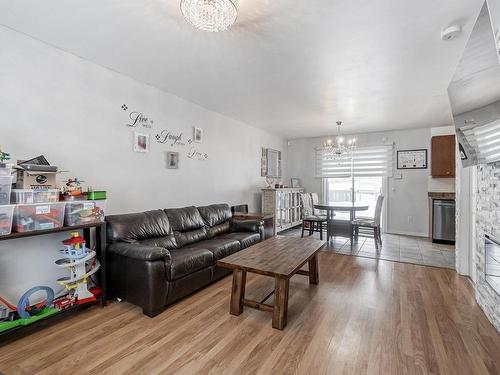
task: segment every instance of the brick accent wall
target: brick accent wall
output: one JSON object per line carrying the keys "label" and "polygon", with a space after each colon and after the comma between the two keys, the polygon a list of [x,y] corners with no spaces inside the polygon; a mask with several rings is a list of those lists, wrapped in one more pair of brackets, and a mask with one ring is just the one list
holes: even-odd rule
{"label": "brick accent wall", "polygon": [[485,281],[484,269],[485,265],[485,257],[484,234],[490,234],[500,239],[500,162],[492,164],[477,166],[477,199],[476,228],[476,242],[475,261],[477,274],[476,287],[476,299],[488,318],[500,333],[500,295],[495,292]]}

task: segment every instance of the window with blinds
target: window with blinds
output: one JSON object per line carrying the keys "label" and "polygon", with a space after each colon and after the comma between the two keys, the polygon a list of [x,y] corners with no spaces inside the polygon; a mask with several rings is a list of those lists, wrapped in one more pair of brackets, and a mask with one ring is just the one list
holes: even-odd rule
{"label": "window with blinds", "polygon": [[470,145],[480,152],[478,156],[479,162],[484,162],[488,163],[500,160],[500,120],[499,120],[492,123],[472,128],[463,132]]}
{"label": "window with blinds", "polygon": [[392,176],[393,170],[393,145],[380,145],[382,146],[360,147],[356,148],[352,153],[346,154],[339,158],[331,158],[331,155],[325,150],[321,148],[316,150],[316,178],[334,178],[349,177]]}

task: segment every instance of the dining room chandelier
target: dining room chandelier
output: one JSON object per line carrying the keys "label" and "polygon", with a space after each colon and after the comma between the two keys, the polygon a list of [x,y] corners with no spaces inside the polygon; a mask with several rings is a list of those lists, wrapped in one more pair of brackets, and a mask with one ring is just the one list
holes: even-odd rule
{"label": "dining room chandelier", "polygon": [[342,121],[337,121],[337,135],[334,142],[329,138],[323,145],[324,157],[328,159],[338,159],[342,158],[346,156],[346,154],[351,154],[356,147],[356,138],[351,138],[347,140],[342,136],[340,128],[342,124]]}
{"label": "dining room chandelier", "polygon": [[184,17],[195,27],[202,30],[213,32],[218,32],[227,30],[236,21],[237,15],[237,0],[181,0],[180,5],[181,11]]}

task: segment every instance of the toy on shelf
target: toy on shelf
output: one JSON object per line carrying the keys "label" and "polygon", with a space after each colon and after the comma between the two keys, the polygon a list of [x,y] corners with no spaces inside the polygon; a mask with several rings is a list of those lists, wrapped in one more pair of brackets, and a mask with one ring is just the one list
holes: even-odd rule
{"label": "toy on shelf", "polygon": [[86,241],[82,238],[78,232],[71,232],[71,238],[63,241],[65,248],[60,251],[64,258],[60,259],[55,262],[57,266],[67,268],[70,273],[70,277],[64,277],[57,280],[58,283],[64,286],[67,290],[72,291],[76,304],[81,304],[94,301],[96,300],[95,295],[88,290],[87,279],[93,274],[99,270],[100,266],[99,262],[95,259],[96,253],[86,247]]}
{"label": "toy on shelf", "polygon": [[105,213],[104,213],[106,202],[105,200],[99,200],[97,201],[68,201],[66,204],[66,210],[65,223],[67,226],[82,225],[103,222],[105,217]]}
{"label": "toy on shelf", "polygon": [[2,151],[1,145],[0,147],[0,163],[2,163],[6,161],[10,160],[10,154]]}
{"label": "toy on shelf", "polygon": [[92,188],[89,188],[87,192],[87,199],[92,200],[106,200],[107,196],[107,192],[105,191],[93,191]]}
{"label": "toy on shelf", "polygon": [[62,196],[64,200],[85,200],[87,196],[83,193],[81,183],[85,181],[79,180],[76,176],[75,178],[71,178],[67,180],[64,187],[63,188]]}
{"label": "toy on shelf", "polygon": [[[15,307],[0,296],[0,304],[4,305],[0,307],[0,332],[6,331],[13,328],[23,325],[27,325],[54,314],[60,311],[56,308],[51,306],[54,299],[54,292],[52,288],[45,286],[36,286],[24,293]],[[48,297],[45,300],[37,304],[31,305],[29,298],[35,293],[40,291],[44,291]]]}
{"label": "toy on shelf", "polygon": [[62,227],[64,223],[64,214],[65,202],[46,202],[48,203],[28,204],[17,204],[14,215],[14,229],[18,232],[27,232],[37,230],[47,230]]}

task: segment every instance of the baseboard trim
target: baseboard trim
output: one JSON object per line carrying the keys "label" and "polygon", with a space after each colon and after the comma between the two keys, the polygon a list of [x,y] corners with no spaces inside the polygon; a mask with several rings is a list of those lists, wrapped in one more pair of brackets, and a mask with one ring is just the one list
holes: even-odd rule
{"label": "baseboard trim", "polygon": [[392,231],[387,231],[383,233],[391,234],[402,235],[418,237],[422,237],[429,238],[428,233],[407,232],[405,231],[398,231],[390,230]]}

